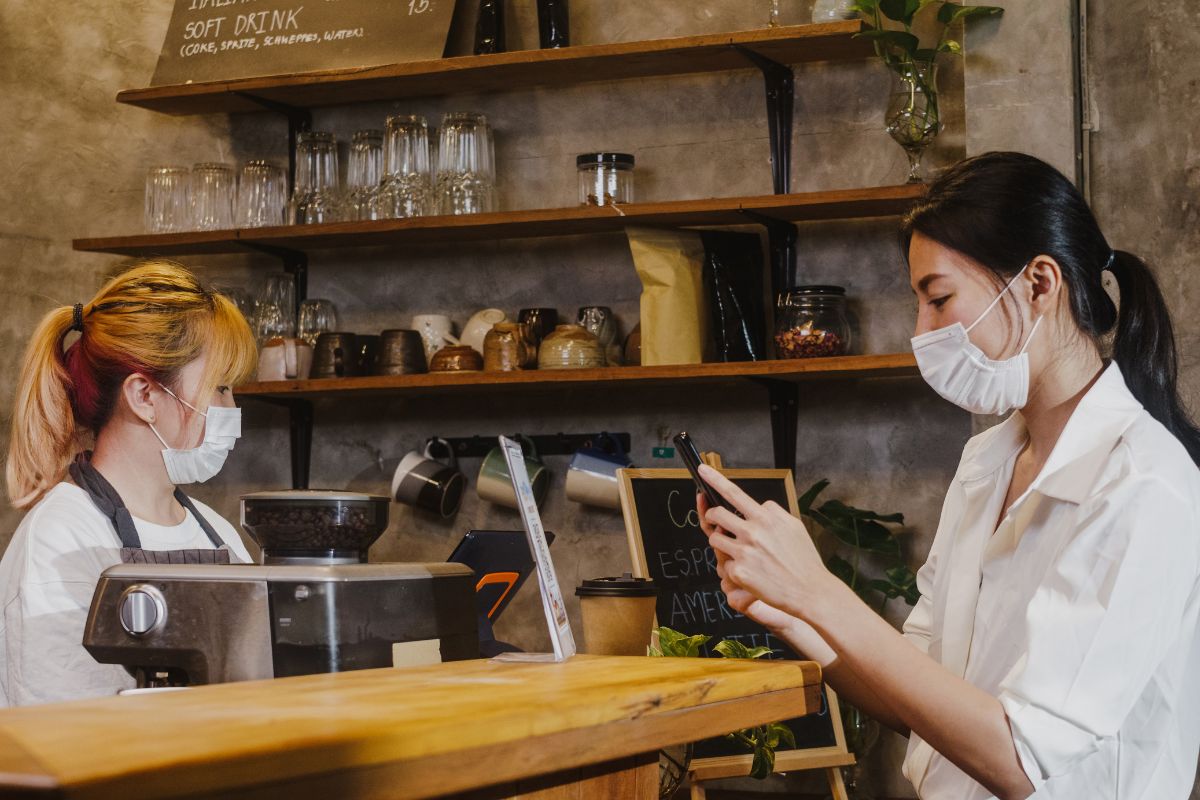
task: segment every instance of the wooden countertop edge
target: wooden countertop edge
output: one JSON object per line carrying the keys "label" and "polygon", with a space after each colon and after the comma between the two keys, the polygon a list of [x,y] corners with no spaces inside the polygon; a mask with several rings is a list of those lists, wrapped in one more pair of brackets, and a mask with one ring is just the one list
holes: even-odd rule
{"label": "wooden countertop edge", "polygon": [[[724,733],[732,718],[743,728],[798,715],[798,710],[820,707],[820,684],[816,684],[699,706],[524,740],[520,759],[515,752],[496,747],[484,747],[320,773],[272,775],[274,759],[259,754],[240,763],[232,762],[187,765],[151,773],[127,774],[93,784],[59,788],[53,795],[82,800],[108,800],[135,796],[141,799],[218,797],[233,800],[264,800],[283,797],[295,800],[337,797],[346,800],[392,800],[399,796],[415,800],[480,789],[535,776],[617,759]],[[298,759],[319,764],[322,752],[292,754]]]}

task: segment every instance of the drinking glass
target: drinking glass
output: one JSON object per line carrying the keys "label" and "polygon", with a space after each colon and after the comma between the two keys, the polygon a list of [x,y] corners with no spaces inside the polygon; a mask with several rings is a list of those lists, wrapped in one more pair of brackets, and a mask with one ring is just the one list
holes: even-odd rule
{"label": "drinking glass", "polygon": [[360,130],[353,135],[349,154],[348,177],[348,192],[345,205],[347,219],[354,220],[368,220],[379,219],[378,195],[383,174],[383,132],[378,130]]}
{"label": "drinking glass", "polygon": [[336,307],[331,301],[320,299],[308,299],[301,302],[299,312],[298,335],[310,345],[315,347],[318,336],[322,333],[338,331],[338,321]]}
{"label": "drinking glass", "polygon": [[247,228],[280,225],[284,224],[287,199],[287,181],[285,172],[281,167],[262,160],[252,160],[244,163],[240,172],[237,191],[236,218],[238,226]]}
{"label": "drinking glass", "polygon": [[295,224],[309,224],[336,221],[339,217],[341,203],[337,146],[336,140],[331,132],[301,132],[297,139],[297,157],[296,184],[290,204],[291,218]]}
{"label": "drinking glass", "polygon": [[448,113],[443,120],[440,139],[437,187],[441,213],[457,215],[495,211],[495,164],[493,131],[482,113]]}
{"label": "drinking glass", "polygon": [[285,273],[267,274],[257,300],[255,311],[255,331],[260,344],[274,337],[294,338],[296,331],[296,317],[295,284],[293,277]]}
{"label": "drinking glass", "polygon": [[190,173],[188,167],[178,166],[154,166],[147,172],[145,191],[144,220],[147,231],[151,233],[163,233],[183,231],[189,229],[191,222],[191,211],[189,199],[190,189]]}
{"label": "drinking glass", "polygon": [[234,170],[228,163],[200,163],[193,166],[191,177],[191,201],[193,230],[220,230],[233,228],[234,210]]}
{"label": "drinking glass", "polygon": [[385,177],[378,198],[379,218],[401,218],[421,216],[437,211],[433,206],[429,132],[425,118],[418,115],[395,115],[387,118],[385,154]]}

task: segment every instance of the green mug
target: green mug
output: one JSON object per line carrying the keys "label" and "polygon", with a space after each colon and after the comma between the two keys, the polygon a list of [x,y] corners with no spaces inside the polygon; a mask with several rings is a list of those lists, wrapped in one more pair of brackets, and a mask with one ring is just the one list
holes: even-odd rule
{"label": "green mug", "polygon": [[[519,506],[508,468],[503,449],[497,445],[486,455],[481,466],[476,486],[476,490],[479,497],[489,502],[516,510]],[[528,437],[518,436],[517,438],[525,443],[527,455],[524,460],[533,490],[535,500],[540,507],[548,490],[550,482],[550,474],[546,466],[540,461],[532,442]]]}

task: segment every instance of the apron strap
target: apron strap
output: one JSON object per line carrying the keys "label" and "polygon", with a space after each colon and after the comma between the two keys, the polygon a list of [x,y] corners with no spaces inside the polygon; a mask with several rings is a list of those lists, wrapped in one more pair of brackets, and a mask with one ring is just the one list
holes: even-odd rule
{"label": "apron strap", "polygon": [[[132,517],[122,499],[111,484],[91,463],[91,452],[83,452],[70,464],[68,471],[74,482],[87,493],[97,508],[113,523],[123,549],[141,549],[141,542]],[[176,486],[174,497],[193,517],[214,547],[219,548],[225,545],[210,523],[195,507],[191,500]]]}
{"label": "apron strap", "polygon": [[97,508],[113,523],[123,548],[141,549],[141,542],[131,515],[121,498],[114,488],[91,463],[91,453],[85,451],[77,456],[76,460],[70,464],[68,471],[75,483],[87,493]]}

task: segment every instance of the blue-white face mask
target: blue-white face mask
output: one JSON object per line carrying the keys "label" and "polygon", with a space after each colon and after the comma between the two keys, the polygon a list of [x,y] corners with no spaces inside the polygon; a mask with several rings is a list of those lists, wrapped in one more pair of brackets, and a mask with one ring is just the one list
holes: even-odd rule
{"label": "blue-white face mask", "polygon": [[1004,360],[989,359],[969,338],[968,333],[987,316],[1027,268],[1027,263],[973,323],[966,328],[959,322],[912,338],[912,347],[923,378],[943,398],[972,413],[998,415],[1023,407],[1028,399],[1030,371],[1027,349],[1043,317],[1038,318],[1018,355]]}
{"label": "blue-white face mask", "polygon": [[210,406],[207,412],[201,411],[180,398],[168,388],[160,384],[161,388],[183,405],[205,417],[204,439],[198,447],[180,450],[171,448],[151,423],[150,428],[165,448],[162,453],[169,481],[176,485],[205,482],[218,474],[241,434],[241,418],[240,409],[217,406]]}

